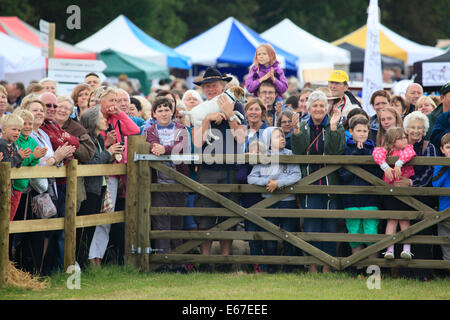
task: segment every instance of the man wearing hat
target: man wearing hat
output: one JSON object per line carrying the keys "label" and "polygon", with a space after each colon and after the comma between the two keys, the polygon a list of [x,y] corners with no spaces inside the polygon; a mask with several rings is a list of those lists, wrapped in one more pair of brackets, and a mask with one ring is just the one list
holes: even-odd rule
{"label": "man wearing hat", "polygon": [[[245,113],[243,106],[239,101],[232,102],[223,95],[217,99],[222,112],[213,113],[206,116],[201,127],[196,128],[192,128],[193,141],[195,148],[195,153],[202,153],[203,155],[226,154],[236,154],[243,148],[239,147],[246,142],[246,122],[245,118],[240,124],[233,111],[237,111],[244,115]],[[199,165],[197,175],[197,182],[205,184],[232,184],[237,183],[236,178],[237,165],[232,164],[204,164]],[[198,87],[200,85],[208,101],[223,93],[226,85],[232,78],[223,76],[217,69],[210,67],[206,71],[201,81],[194,82]],[[199,230],[207,230],[227,219],[220,217],[194,217]],[[201,195],[197,195],[195,202],[195,207],[201,207],[216,208],[221,206],[217,203]],[[222,240],[220,243],[221,254],[226,255],[230,255],[232,240]],[[201,244],[201,254],[208,256],[211,252],[212,241],[207,241]],[[213,135],[221,137],[220,139],[213,141],[210,146],[205,140],[207,131],[210,127],[213,131]],[[239,202],[239,194],[233,193],[227,197],[235,202]],[[227,268],[232,266],[227,264],[223,269]],[[208,270],[207,265],[204,270]]]}
{"label": "man wearing hat", "polygon": [[441,103],[434,111],[427,115],[427,116],[429,120],[429,127],[425,140],[430,140],[431,135],[433,128],[434,127],[439,116],[443,113],[450,111],[450,82],[441,87],[440,91],[440,95]]}
{"label": "man wearing hat", "polygon": [[330,89],[332,96],[330,99],[340,99],[333,106],[341,111],[342,116],[347,117],[348,112],[354,108],[361,107],[351,93],[348,91],[349,87],[349,78],[346,72],[342,70],[333,70],[328,80],[328,88]]}

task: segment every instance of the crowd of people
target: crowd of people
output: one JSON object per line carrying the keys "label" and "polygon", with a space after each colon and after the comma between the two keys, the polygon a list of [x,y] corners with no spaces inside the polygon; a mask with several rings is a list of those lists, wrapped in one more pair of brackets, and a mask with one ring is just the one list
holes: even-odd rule
{"label": "crowd of people", "polygon": [[[374,163],[361,167],[394,187],[449,187],[450,181],[448,166],[420,166],[407,163],[416,156],[435,157],[450,157],[450,84],[442,86],[439,97],[427,97],[419,83],[409,85],[404,97],[382,90],[373,92],[370,103],[376,113],[371,118],[361,106],[361,100],[349,91],[349,77],[345,71],[334,69],[329,78],[327,87],[290,90],[290,85],[279,65],[272,46],[265,44],[256,49],[254,61],[244,82],[240,84],[234,76],[222,74],[211,66],[194,82],[195,88],[189,90],[184,80],[178,78],[165,88],[154,89],[147,98],[133,91],[133,84],[123,76],[115,87],[100,83],[100,78],[94,73],[87,74],[84,82],[75,87],[70,97],[58,94],[56,81],[46,78],[32,83],[26,88],[22,83],[0,84],[0,111],[1,123],[0,160],[12,163],[11,167],[64,166],[73,158],[81,164],[127,163],[127,138],[132,135],[145,135],[153,155],[165,155],[199,153],[208,154],[332,155],[364,155],[373,157]],[[246,208],[273,196],[273,191],[292,185],[326,165],[322,164],[198,164],[164,163],[201,184],[250,184],[266,187],[263,193],[226,194],[228,198]],[[55,217],[65,217],[66,180],[61,178],[49,179],[19,179],[12,181],[10,221],[41,219],[43,210]],[[48,274],[63,267],[64,231],[47,231],[10,235],[10,259],[23,269],[35,274]],[[272,223],[289,232],[347,232],[351,234],[394,234],[399,229],[404,230],[417,221],[390,219],[386,221],[376,219],[266,218]],[[269,206],[277,209],[414,210],[394,197],[370,195],[292,194]],[[124,264],[124,225],[119,224],[77,228],[76,260],[83,267],[110,262]],[[77,215],[124,210],[127,176],[91,176],[79,180],[77,194]],[[223,217],[205,216],[151,216],[152,230],[207,230],[227,220]],[[381,255],[386,259],[450,259],[450,245],[437,246],[414,244],[389,246]],[[218,208],[219,204],[200,194],[158,192],[152,195],[152,206]],[[308,254],[286,242],[280,248],[277,241],[250,240],[250,255],[279,255],[294,256]],[[316,181],[313,185],[341,185],[366,186],[370,184],[348,170],[342,168]],[[358,252],[372,243],[310,242],[316,247],[334,257]],[[191,111],[203,102],[215,100],[220,111],[206,114],[200,126],[193,126],[185,111]],[[183,240],[154,239],[151,246],[167,254],[182,244]],[[432,208],[444,210],[450,206],[450,197],[416,197]],[[420,234],[450,236],[450,224],[448,220],[425,230]],[[193,265],[166,264],[159,271],[184,272],[192,270]],[[251,272],[277,273],[279,266],[268,264],[251,266]],[[241,225],[234,226],[229,230],[263,231],[260,227],[248,220]],[[160,172],[154,172],[153,181],[159,183],[177,183],[174,179]],[[220,255],[232,254],[232,240],[220,240]],[[198,247],[198,254],[211,255],[212,241],[205,241]],[[234,98],[226,90],[238,86],[245,90],[245,96]],[[431,270],[421,269],[415,274],[424,280],[432,278]],[[231,269],[231,264],[220,264],[214,270],[226,272]],[[392,166],[385,161],[387,156],[398,156],[399,160]],[[198,271],[211,271],[212,265],[200,263]],[[50,200],[43,204],[35,200],[44,195]],[[309,265],[308,272],[318,272],[319,266]],[[281,266],[283,273],[292,271],[292,266]],[[324,265],[321,272],[329,272],[331,267]]]}

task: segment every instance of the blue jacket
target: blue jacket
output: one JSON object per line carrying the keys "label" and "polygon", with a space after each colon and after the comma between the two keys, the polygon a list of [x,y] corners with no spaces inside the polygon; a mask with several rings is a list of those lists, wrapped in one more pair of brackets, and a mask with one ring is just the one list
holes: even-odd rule
{"label": "blue jacket", "polygon": [[436,148],[440,154],[441,139],[446,133],[450,132],[450,111],[443,113],[442,113],[437,119],[433,126],[431,134],[430,141]]}
{"label": "blue jacket", "polygon": [[[437,176],[443,167],[444,166],[435,166],[434,168],[433,179],[432,181],[433,187],[442,187],[449,188],[450,186],[450,167],[445,167],[447,168],[444,174],[438,179],[437,180]],[[440,196],[439,199],[439,211],[442,211],[450,207],[450,196]],[[450,221],[447,222],[450,224]]]}
{"label": "blue jacket", "polygon": [[[341,196],[344,208],[359,207],[372,207],[374,206],[379,207],[379,197],[374,195],[355,195],[347,194]],[[372,140],[367,140],[363,145],[363,149],[358,149],[356,143],[350,138],[347,142],[344,155],[350,155],[354,156],[361,155],[366,156],[371,155],[375,146]],[[369,183],[345,169],[341,168],[338,171],[342,184],[356,186],[368,186],[372,184]],[[380,168],[375,165],[360,166],[374,175],[381,178],[383,174]]]}

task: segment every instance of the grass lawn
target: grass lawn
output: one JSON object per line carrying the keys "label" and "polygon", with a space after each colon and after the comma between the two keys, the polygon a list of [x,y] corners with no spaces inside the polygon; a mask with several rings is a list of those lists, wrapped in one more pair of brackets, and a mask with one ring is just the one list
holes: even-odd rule
{"label": "grass lawn", "polygon": [[93,300],[142,300],[283,300],[314,299],[378,300],[417,299],[446,300],[450,299],[450,278],[437,278],[429,282],[407,279],[393,279],[389,277],[383,277],[381,281],[381,289],[368,290],[366,283],[367,279],[355,278],[346,273],[336,272],[325,274],[310,274],[300,271],[289,274],[253,274],[242,272],[237,272],[225,274],[214,273],[210,274],[196,272],[188,274],[149,273],[145,274],[129,268],[114,266],[108,266],[95,269],[83,270],[81,274],[81,288],[71,290],[66,287],[66,282],[70,275],[61,273],[56,274],[49,278],[49,288],[37,291],[20,289],[9,287],[0,290],[0,300],[49,300],[58,299]]}

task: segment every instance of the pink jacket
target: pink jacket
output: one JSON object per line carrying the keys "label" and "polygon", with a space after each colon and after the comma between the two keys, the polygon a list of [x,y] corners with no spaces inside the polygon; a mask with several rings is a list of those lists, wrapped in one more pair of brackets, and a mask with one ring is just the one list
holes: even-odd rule
{"label": "pink jacket", "polygon": [[[414,171],[413,166],[409,165],[403,165],[416,156],[415,152],[412,145],[408,144],[403,150],[393,150],[389,156],[397,157],[398,155],[399,158],[396,163],[397,166],[401,167],[401,173],[402,177],[409,178],[414,175]],[[375,162],[377,164],[384,170],[389,165],[386,163],[387,151],[384,147],[376,147],[373,151],[372,155]],[[395,181],[399,181],[400,179],[389,180],[384,174],[383,180],[392,186]]]}
{"label": "pink jacket", "polygon": [[[127,136],[134,135],[139,135],[140,129],[134,122],[134,121],[123,112],[118,115],[114,114],[109,116],[107,120],[107,124],[111,124],[116,132],[117,138],[117,142],[125,142],[125,149],[122,155],[122,159],[121,159],[120,163],[127,163]],[[106,138],[106,132],[100,133]]]}

